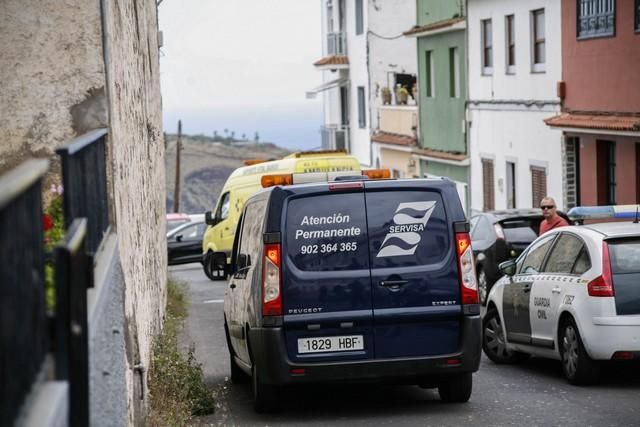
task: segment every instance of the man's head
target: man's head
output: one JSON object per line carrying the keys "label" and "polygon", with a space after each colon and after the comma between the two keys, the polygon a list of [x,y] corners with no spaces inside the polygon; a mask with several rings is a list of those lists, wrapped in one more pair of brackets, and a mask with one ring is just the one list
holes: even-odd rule
{"label": "man's head", "polygon": [[543,217],[548,220],[549,219],[553,218],[556,214],[556,206],[555,201],[552,197],[546,196],[548,197],[543,198],[541,202],[540,203],[540,208],[542,209]]}

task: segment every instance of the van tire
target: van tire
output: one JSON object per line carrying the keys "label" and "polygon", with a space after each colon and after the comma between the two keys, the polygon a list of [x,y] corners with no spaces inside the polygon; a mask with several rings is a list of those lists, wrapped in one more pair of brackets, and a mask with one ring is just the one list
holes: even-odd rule
{"label": "van tire", "polygon": [[467,373],[465,374],[458,375],[451,377],[439,384],[438,389],[439,394],[442,401],[448,403],[466,403],[470,398],[472,390],[472,373]]}
{"label": "van tire", "polygon": [[263,384],[260,378],[259,370],[255,364],[252,365],[252,381],[254,401],[254,410],[258,413],[264,413],[275,412],[280,408],[279,403],[279,387],[272,385]]}
{"label": "van tire", "polygon": [[491,307],[486,313],[482,321],[482,348],[487,357],[495,363],[500,364],[514,364],[519,363],[529,358],[528,354],[506,349],[506,341],[504,331],[498,311],[495,307]]}
{"label": "van tire", "polygon": [[571,385],[585,385],[597,383],[600,375],[600,366],[597,362],[590,358],[584,347],[581,337],[576,324],[573,318],[567,317],[563,322],[560,330],[559,339],[559,345],[561,357],[563,374]]}
{"label": "van tire", "polygon": [[203,269],[205,274],[211,281],[215,281],[217,279],[213,276],[212,271],[212,259],[213,253],[212,251],[208,251],[204,258],[203,265]]}

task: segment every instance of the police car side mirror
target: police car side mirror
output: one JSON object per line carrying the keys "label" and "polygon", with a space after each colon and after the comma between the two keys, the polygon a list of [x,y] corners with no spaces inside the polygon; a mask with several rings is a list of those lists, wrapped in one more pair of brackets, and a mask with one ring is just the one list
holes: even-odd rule
{"label": "police car side mirror", "polygon": [[502,273],[507,275],[509,276],[513,276],[516,272],[516,261],[512,259],[500,263],[499,265],[499,269]]}
{"label": "police car side mirror", "polygon": [[176,236],[175,237],[176,242],[181,242],[183,238],[183,235],[180,234]]}

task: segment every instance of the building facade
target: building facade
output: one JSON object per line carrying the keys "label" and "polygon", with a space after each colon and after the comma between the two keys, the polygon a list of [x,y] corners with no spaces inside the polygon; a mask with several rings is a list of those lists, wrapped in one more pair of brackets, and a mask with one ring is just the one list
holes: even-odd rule
{"label": "building facade", "polygon": [[469,78],[468,125],[471,156],[471,181],[473,185],[471,208],[475,211],[500,209],[537,207],[544,196],[551,195],[562,209],[565,205],[562,162],[563,141],[561,132],[546,126],[543,120],[560,111],[560,99],[557,92],[557,83],[561,78],[561,30],[560,3],[554,0],[531,0],[523,3],[505,0],[468,0],[468,56]]}
{"label": "building facade", "polygon": [[323,93],[324,125],[322,129],[323,147],[327,149],[345,149],[355,156],[363,166],[373,166],[380,163],[380,151],[372,147],[371,138],[373,131],[378,128],[379,118],[378,106],[383,105],[383,93],[387,87],[392,95],[392,103],[397,104],[394,87],[399,83],[410,90],[416,77],[415,44],[404,39],[401,32],[415,20],[415,5],[413,0],[321,0],[323,41],[323,57],[314,63],[315,67],[323,73],[323,84],[310,93]]}
{"label": "building facade", "polygon": [[405,32],[406,37],[417,38],[419,131],[418,146],[421,152],[417,155],[422,176],[445,176],[456,182],[463,207],[468,208],[469,158],[465,112],[467,93],[466,57],[467,53],[466,38],[465,2],[460,0],[418,0],[416,5],[417,25]]}
{"label": "building facade", "polygon": [[550,128],[562,131],[565,138],[565,150],[568,154],[563,165],[569,179],[567,185],[568,206],[587,205],[634,204],[640,202],[640,80],[638,72],[640,68],[640,1],[636,0],[563,0],[561,4],[562,10],[562,79],[561,88],[565,95],[561,113],[547,119],[546,123]]}

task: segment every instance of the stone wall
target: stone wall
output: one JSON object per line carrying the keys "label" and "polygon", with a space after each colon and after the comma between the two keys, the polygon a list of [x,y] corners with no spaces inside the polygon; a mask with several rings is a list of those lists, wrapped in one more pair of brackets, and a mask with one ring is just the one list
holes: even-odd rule
{"label": "stone wall", "polygon": [[146,373],[150,362],[153,336],[160,330],[165,301],[165,288],[167,276],[166,239],[164,234],[165,194],[164,146],[162,133],[157,13],[155,0],[103,0],[106,32],[106,53],[110,124],[110,147],[113,165],[113,178],[115,217],[125,283],[125,316],[127,324],[127,359],[131,369],[128,374],[130,423],[136,421],[146,412],[147,399]]}
{"label": "stone wall", "polygon": [[[122,419],[128,424],[142,424],[148,401],[146,376],[150,362],[153,338],[160,329],[165,303],[166,268],[164,147],[162,134],[157,12],[155,0],[1,0],[0,5],[0,94],[0,173],[7,171],[27,157],[46,157],[54,161],[52,180],[59,180],[59,166],[54,151],[57,146],[94,128],[109,127],[107,162],[109,189],[110,219],[117,236],[121,275],[114,279],[123,282],[124,321],[121,329],[124,333],[125,355],[114,350],[110,357],[126,357],[127,373],[123,375],[127,389],[127,412]],[[104,364],[104,353],[93,359]],[[108,396],[109,391],[101,390],[102,396]]]}

